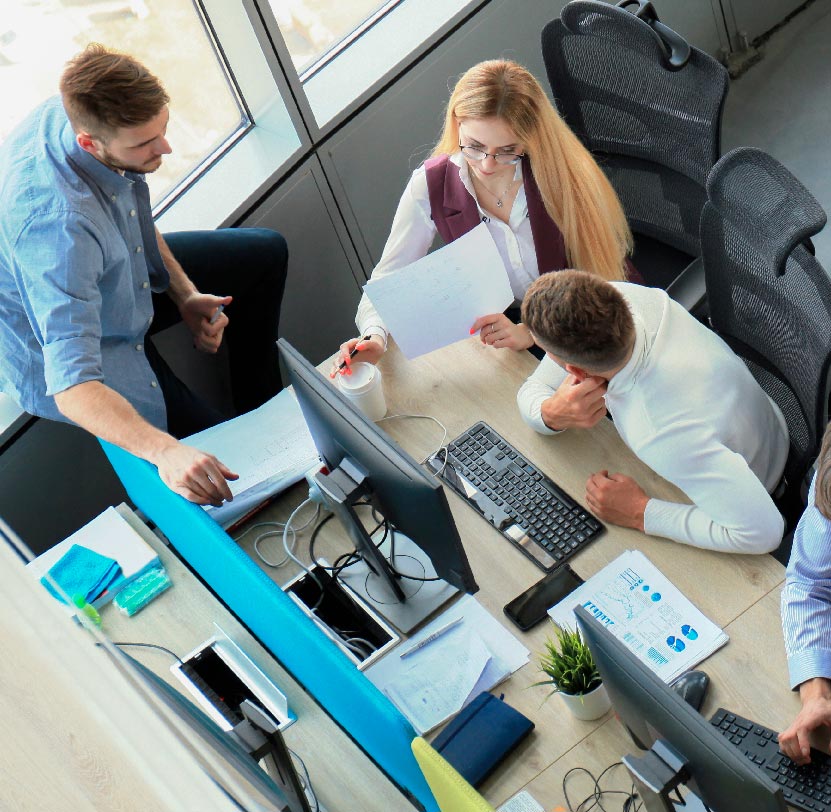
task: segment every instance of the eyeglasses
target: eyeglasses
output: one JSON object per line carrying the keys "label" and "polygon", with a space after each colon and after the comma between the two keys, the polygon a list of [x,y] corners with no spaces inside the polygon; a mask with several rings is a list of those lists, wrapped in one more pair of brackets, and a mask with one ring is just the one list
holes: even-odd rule
{"label": "eyeglasses", "polygon": [[487,157],[492,157],[497,164],[504,165],[516,165],[525,155],[509,153],[502,153],[492,154],[469,145],[464,145],[460,143],[459,146],[464,156],[469,159],[477,162],[482,161]]}

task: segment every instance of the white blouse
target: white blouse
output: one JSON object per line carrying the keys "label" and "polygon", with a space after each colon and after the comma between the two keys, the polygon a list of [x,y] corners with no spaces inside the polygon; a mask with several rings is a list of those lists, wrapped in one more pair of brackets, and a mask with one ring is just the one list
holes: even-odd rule
{"label": "white blouse", "polygon": [[[516,303],[521,302],[527,289],[538,276],[538,265],[530,223],[524,186],[520,186],[513,204],[507,224],[488,215],[481,207],[474,191],[467,164],[461,153],[455,153],[448,159],[459,168],[460,178],[469,194],[476,201],[480,216],[487,225],[505,265]],[[392,273],[426,255],[438,231],[432,218],[424,165],[414,171],[400,200],[383,254],[372,275],[374,280]],[[364,292],[358,307],[356,322],[360,336],[375,334],[386,338],[388,332],[380,316]],[[515,180],[522,178],[521,162],[516,167]]]}

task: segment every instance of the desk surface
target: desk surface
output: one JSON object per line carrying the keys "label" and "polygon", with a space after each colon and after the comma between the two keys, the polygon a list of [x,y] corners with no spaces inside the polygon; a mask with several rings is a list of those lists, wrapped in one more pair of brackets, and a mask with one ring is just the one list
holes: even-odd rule
{"label": "desk surface", "polygon": [[[777,597],[784,577],[784,567],[771,556],[728,555],[701,550],[611,525],[603,536],[572,559],[572,567],[586,579],[627,549],[640,549],[700,610],[729,633],[732,642],[703,664],[714,679],[705,712],[722,704],[772,727],[785,727],[798,709],[799,701],[788,689]],[[683,494],[640,462],[620,439],[611,421],[604,420],[591,430],[574,430],[549,438],[537,434],[522,421],[515,404],[516,391],[537,363],[530,354],[493,350],[472,339],[408,362],[393,344],[381,363],[389,414],[427,414],[442,420],[452,439],[477,420],[485,420],[582,504],[588,475],[605,468],[633,476],[651,496],[687,502]],[[627,738],[611,715],[591,724],[571,718],[555,696],[545,702],[546,689],[529,687],[539,678],[535,658],[548,632],[545,623],[528,633],[519,633],[502,614],[502,606],[544,574],[458,497],[450,492],[447,497],[480,590],[475,597],[532,651],[532,661],[500,687],[507,701],[534,721],[537,730],[485,785],[483,794],[497,805],[525,786],[547,807],[562,802],[561,777],[570,764],[594,765],[597,772],[632,749]],[[378,424],[419,461],[439,445],[441,431],[430,420],[393,419]],[[284,518],[306,493],[299,485],[271,508],[264,518]],[[340,552],[349,548],[333,520],[320,536]],[[277,582],[284,583],[296,570],[271,570],[262,566]],[[306,561],[309,546],[301,541],[297,549]],[[240,542],[250,550],[254,532]],[[282,549],[278,540],[271,551]]]}
{"label": "desk surface", "polygon": [[[200,583],[171,550],[139,523],[136,527],[158,552],[174,585],[133,617],[127,618],[110,605],[103,608],[103,631],[113,640],[163,645],[182,657],[215,634],[214,622],[238,644],[287,697],[289,706],[298,718],[283,734],[288,746],[302,758],[309,772],[314,789],[321,803],[332,812],[341,808],[344,787],[348,787],[357,809],[381,812],[413,808],[399,791],[306,692],[259,644],[220,602]],[[127,652],[180,691],[183,685],[171,675],[172,658],[166,653],[155,649],[128,647]]]}

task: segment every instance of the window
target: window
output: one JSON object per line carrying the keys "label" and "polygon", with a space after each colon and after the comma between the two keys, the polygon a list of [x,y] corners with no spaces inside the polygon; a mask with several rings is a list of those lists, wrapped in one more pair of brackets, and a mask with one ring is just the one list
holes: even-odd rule
{"label": "window", "polygon": [[385,3],[381,0],[355,0],[345,3],[340,0],[268,0],[292,58],[296,70],[301,75],[337,46],[373,19],[378,13],[382,13],[399,1],[395,0]]}
{"label": "window", "polygon": [[161,168],[148,178],[154,205],[167,196],[172,190],[235,135],[244,131],[249,121],[192,0],[73,0],[72,4],[59,0],[3,0],[3,12],[0,16],[0,97],[5,101],[0,110],[0,142],[39,102],[56,93],[59,77],[66,61],[92,41],[132,54],[160,78],[171,97],[171,119],[167,136],[175,152],[166,158]]}

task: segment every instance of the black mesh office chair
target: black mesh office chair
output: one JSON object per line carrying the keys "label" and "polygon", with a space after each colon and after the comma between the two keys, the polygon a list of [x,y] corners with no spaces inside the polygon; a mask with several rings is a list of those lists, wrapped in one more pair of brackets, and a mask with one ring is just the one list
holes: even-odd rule
{"label": "black mesh office chair", "polygon": [[823,229],[827,216],[812,194],[780,163],[759,149],[739,148],[722,157],[711,171],[707,184],[708,199],[701,217],[701,243],[712,326],[743,359],[766,392],[780,406],[788,425],[791,447],[777,501],[791,528],[802,511],[801,485],[816,456],[828,418],[831,359],[831,279],[815,257],[810,237]]}
{"label": "black mesh office chair", "polygon": [[[706,177],[720,154],[720,132],[723,106],[728,87],[728,71],[710,56],[687,44],[680,36],[659,22],[651,4],[640,0],[625,0],[616,6],[594,0],[573,0],[542,31],[542,53],[557,109],[587,148],[594,154],[620,197],[636,241],[634,262],[649,284],[666,288],[700,252],[699,219],[706,197]],[[639,6],[635,14],[627,9],[633,3]]]}

